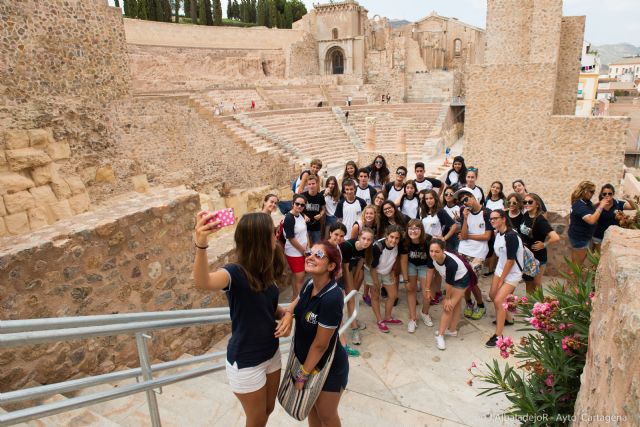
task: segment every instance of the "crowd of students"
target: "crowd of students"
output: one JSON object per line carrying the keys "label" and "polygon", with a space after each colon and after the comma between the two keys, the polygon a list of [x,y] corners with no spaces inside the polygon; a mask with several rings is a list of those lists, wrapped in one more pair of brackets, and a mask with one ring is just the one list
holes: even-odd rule
{"label": "crowd of students", "polygon": [[[265,196],[261,213],[244,215],[235,232],[238,261],[209,274],[206,259],[207,236],[216,231],[216,224],[207,213],[198,214],[196,228],[196,257],[194,272],[197,286],[226,291],[231,308],[232,334],[227,356],[227,372],[232,386],[248,416],[261,426],[273,409],[280,369],[277,339],[290,333],[292,320],[296,319],[295,353],[302,367],[292,376],[300,390],[312,374],[323,367],[331,352],[335,352],[328,376],[308,421],[312,425],[339,425],[338,404],[348,378],[347,356],[360,355],[354,347],[362,343],[360,331],[367,326],[361,321],[353,321],[348,341],[336,333],[343,319],[343,294],[362,290],[363,301],[372,308],[378,330],[383,333],[405,322],[394,315],[400,284],[405,284],[408,310],[407,331],[414,334],[421,320],[427,328],[435,325],[429,308],[442,303],[443,311],[434,332],[436,348],[446,350],[445,337],[456,337],[461,316],[477,321],[487,314],[477,277],[492,277],[488,295],[495,308],[495,332],[485,345],[494,348],[505,327],[514,324],[509,312],[503,308],[503,302],[524,282],[528,293],[540,287],[548,256],[547,249],[561,239],[547,219],[546,205],[538,194],[529,193],[522,179],[511,182],[513,191],[506,196],[502,182],[493,181],[487,193],[477,185],[478,169],[466,166],[462,156],[455,157],[444,181],[426,177],[424,163],[414,164],[415,179],[407,180],[407,167],[397,166],[393,178],[383,156],[377,156],[369,166],[360,169],[354,161],[347,162],[342,177],[331,176],[320,182],[321,161],[315,160],[296,180],[291,208],[275,228],[270,216],[278,207],[278,197],[272,193]],[[592,203],[596,185],[584,180],[574,191],[568,234],[574,262],[583,263],[588,247],[600,244],[606,228],[616,223],[615,210],[631,209],[631,203],[614,199],[614,188],[609,184],[603,185],[596,204]],[[278,306],[274,282],[287,263],[293,275],[294,300],[286,310]],[[527,250],[540,262],[540,272],[533,278],[522,273]],[[346,311],[349,317],[355,309],[354,300],[348,301]]]}

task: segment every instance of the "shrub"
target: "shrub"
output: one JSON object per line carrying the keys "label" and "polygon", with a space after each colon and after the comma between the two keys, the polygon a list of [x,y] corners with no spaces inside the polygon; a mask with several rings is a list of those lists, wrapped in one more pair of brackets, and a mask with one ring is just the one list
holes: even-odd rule
{"label": "shrub", "polygon": [[[511,403],[505,415],[515,417],[525,425],[567,425],[574,412],[574,406],[580,386],[580,378],[586,359],[590,318],[594,288],[595,267],[579,267],[568,262],[573,272],[572,276],[566,275],[567,284],[555,282],[547,290],[544,297],[541,290],[522,298],[511,296],[504,304],[505,309],[516,313],[516,322],[524,326],[520,330],[531,332],[516,344],[508,336],[499,340],[497,346],[503,359],[513,356],[517,359],[515,365],[506,364],[503,369],[496,359],[485,365],[487,370],[481,370],[474,363],[469,370],[473,377],[491,385],[483,388],[479,395],[504,394]],[[596,267],[600,256],[589,253],[589,260]]]}

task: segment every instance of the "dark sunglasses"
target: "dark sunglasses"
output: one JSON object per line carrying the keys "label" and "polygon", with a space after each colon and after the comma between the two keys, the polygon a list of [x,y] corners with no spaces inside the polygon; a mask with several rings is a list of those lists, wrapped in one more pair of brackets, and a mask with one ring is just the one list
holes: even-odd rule
{"label": "dark sunglasses", "polygon": [[406,173],[402,171],[398,171],[397,170],[396,175],[405,176],[406,174]]}
{"label": "dark sunglasses", "polygon": [[511,201],[510,200],[509,205],[514,206],[518,205],[518,202],[516,201]]}
{"label": "dark sunglasses", "polygon": [[611,196],[614,194],[611,192],[604,192],[603,191],[602,196]]}
{"label": "dark sunglasses", "polygon": [[461,199],[462,203],[466,203],[468,202],[470,198],[469,197],[465,197]]}
{"label": "dark sunglasses", "polygon": [[383,164],[384,162],[380,160],[377,160],[373,163],[378,164]]}
{"label": "dark sunglasses", "polygon": [[304,203],[294,202],[294,205],[297,206],[303,207],[307,204]]}
{"label": "dark sunglasses", "polygon": [[449,192],[445,192],[444,195],[445,196],[453,196],[454,193]]}
{"label": "dark sunglasses", "polygon": [[524,200],[523,203],[525,205],[530,205],[534,204],[535,201],[533,200]]}

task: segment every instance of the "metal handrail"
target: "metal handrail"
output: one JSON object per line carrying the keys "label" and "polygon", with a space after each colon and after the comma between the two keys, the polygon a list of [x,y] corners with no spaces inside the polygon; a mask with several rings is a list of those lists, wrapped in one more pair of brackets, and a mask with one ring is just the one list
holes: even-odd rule
{"label": "metal handrail", "polygon": [[[42,331],[5,333],[0,333],[0,347],[6,347],[46,342],[87,338],[97,336],[135,333],[139,345],[138,350],[144,352],[146,348],[143,332],[148,330],[163,329],[215,323],[230,320],[228,316],[200,316],[181,319],[172,314],[164,317],[164,320],[140,321],[127,324],[120,324],[124,316],[139,319],[136,315],[148,314],[151,319],[163,318],[159,312],[113,315],[114,325],[100,325],[90,322],[104,322],[106,316],[91,316],[68,318],[70,322],[63,322],[61,318],[48,319],[58,325],[66,324],[70,332],[65,331],[64,327],[50,331],[40,319],[36,319],[31,323],[33,327],[40,327]],[[109,390],[76,397],[10,412],[0,415],[0,426],[7,426],[40,418],[80,408],[146,391],[153,425],[160,425],[155,397],[151,390],[167,385],[215,372],[224,368],[225,363],[218,363],[184,372],[153,379],[149,377],[139,383],[123,386]],[[150,365],[141,357],[141,367],[21,390],[0,394],[0,405],[33,399],[77,390],[111,382],[140,376],[147,370],[146,374],[206,362],[226,355],[225,350],[182,360],[178,360]],[[344,299],[345,303],[354,297],[356,302],[354,313],[343,324],[339,331],[340,336],[348,329],[359,313],[359,300],[354,289]],[[30,321],[12,321],[6,330],[16,331],[26,326]],[[281,352],[286,353],[290,348],[282,346],[290,342],[291,338],[280,339]],[[83,325],[89,326],[72,328],[67,325]],[[47,339],[43,334],[48,334],[52,339]],[[225,309],[204,309],[220,311]],[[90,335],[80,335],[86,332]],[[24,339],[19,342],[18,337]],[[147,328],[141,329],[144,324]]]}

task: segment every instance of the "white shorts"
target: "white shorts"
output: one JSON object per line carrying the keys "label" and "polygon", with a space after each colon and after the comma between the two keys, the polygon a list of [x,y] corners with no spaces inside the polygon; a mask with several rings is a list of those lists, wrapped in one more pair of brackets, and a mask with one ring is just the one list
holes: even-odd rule
{"label": "white shorts", "polygon": [[229,383],[234,393],[243,394],[254,392],[265,386],[266,382],[266,376],[281,369],[281,354],[279,348],[272,358],[256,366],[239,369],[236,362],[232,365],[226,360],[226,371]]}

